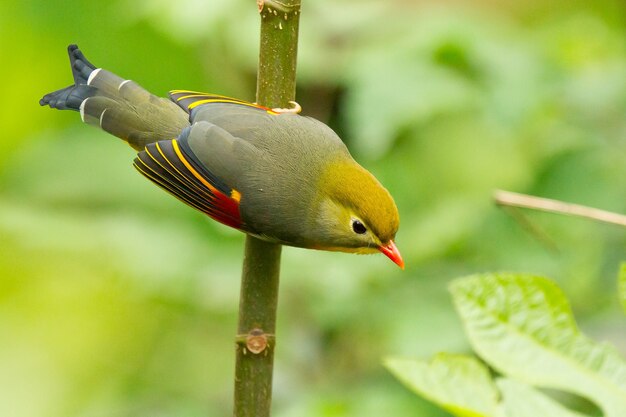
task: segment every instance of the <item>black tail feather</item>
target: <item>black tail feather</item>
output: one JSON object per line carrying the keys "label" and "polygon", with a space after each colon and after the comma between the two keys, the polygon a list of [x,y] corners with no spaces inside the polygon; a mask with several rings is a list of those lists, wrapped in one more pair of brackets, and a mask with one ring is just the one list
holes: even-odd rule
{"label": "black tail feather", "polygon": [[72,74],[76,85],[86,84],[90,74],[97,68],[88,61],[84,55],[80,50],[76,44],[72,44],[68,46],[68,53],[72,70]]}
{"label": "black tail feather", "polygon": [[45,95],[38,103],[42,106],[46,105],[61,110],[72,110],[79,111],[81,103],[87,98],[95,94],[96,89],[87,85],[90,74],[97,68],[88,61],[77,45],[73,44],[68,46],[68,53],[70,60],[73,78],[75,84]]}
{"label": "black tail feather", "polygon": [[61,110],[72,110],[79,111],[81,103],[87,98],[93,96],[95,93],[96,89],[87,85],[72,85],[65,88],[45,95],[38,103],[42,106],[46,105]]}

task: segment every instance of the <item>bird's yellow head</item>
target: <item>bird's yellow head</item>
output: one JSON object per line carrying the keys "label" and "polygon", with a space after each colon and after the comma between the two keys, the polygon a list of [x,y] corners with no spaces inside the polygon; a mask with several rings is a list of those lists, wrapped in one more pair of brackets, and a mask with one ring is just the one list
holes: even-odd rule
{"label": "bird's yellow head", "polygon": [[325,173],[320,178],[319,188],[320,192],[319,205],[316,221],[319,233],[318,240],[322,245],[320,249],[359,253],[369,253],[382,252],[403,269],[404,263],[394,241],[399,224],[398,210],[390,194],[372,174],[352,160],[348,159],[331,163]]}

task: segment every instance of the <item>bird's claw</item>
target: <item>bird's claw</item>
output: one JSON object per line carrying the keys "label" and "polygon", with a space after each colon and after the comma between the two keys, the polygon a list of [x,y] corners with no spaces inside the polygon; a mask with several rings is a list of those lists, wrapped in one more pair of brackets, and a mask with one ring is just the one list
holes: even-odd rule
{"label": "bird's claw", "polygon": [[285,113],[298,114],[302,111],[302,107],[295,101],[289,101],[288,104],[290,104],[294,107],[288,108],[273,108],[272,111],[278,113],[282,114]]}

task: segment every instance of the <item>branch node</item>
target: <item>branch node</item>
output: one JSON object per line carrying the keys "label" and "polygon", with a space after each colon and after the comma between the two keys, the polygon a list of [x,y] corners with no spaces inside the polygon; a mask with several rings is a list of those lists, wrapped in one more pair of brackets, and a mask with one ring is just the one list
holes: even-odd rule
{"label": "branch node", "polygon": [[273,334],[265,333],[262,329],[254,328],[247,334],[241,334],[236,336],[236,343],[242,346],[244,355],[248,352],[255,354],[259,354],[269,349],[275,340],[275,336]]}

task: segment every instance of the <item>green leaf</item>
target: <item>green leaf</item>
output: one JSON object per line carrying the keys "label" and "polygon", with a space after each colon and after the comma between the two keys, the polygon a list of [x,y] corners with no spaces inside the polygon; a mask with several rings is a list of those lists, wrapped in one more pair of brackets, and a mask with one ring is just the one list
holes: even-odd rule
{"label": "green leaf", "polygon": [[581,334],[574,321],[568,302],[558,287],[548,279],[534,276],[509,274],[489,274],[473,276],[454,281],[451,288],[455,304],[463,320],[469,339],[477,353],[491,365],[502,373],[530,384],[572,392],[595,401],[604,412],[605,417],[621,417],[626,409],[626,363],[611,346],[594,342]]}
{"label": "green leaf", "polygon": [[440,406],[457,417],[495,417],[500,416],[497,411],[497,401],[498,393],[486,367],[475,358],[459,355],[440,353],[433,358],[431,362],[407,359],[392,358],[385,360],[385,366],[399,379],[412,390]]}
{"label": "green leaf", "polygon": [[619,299],[622,304],[622,306],[624,309],[624,313],[626,313],[626,263],[623,263],[619,273],[619,277],[618,288]]}
{"label": "green leaf", "polygon": [[566,408],[559,403],[529,386],[514,380],[503,378],[499,378],[496,383],[502,395],[502,401],[504,413],[507,417],[535,417],[539,416],[562,417],[587,417],[586,415],[575,412]]}

